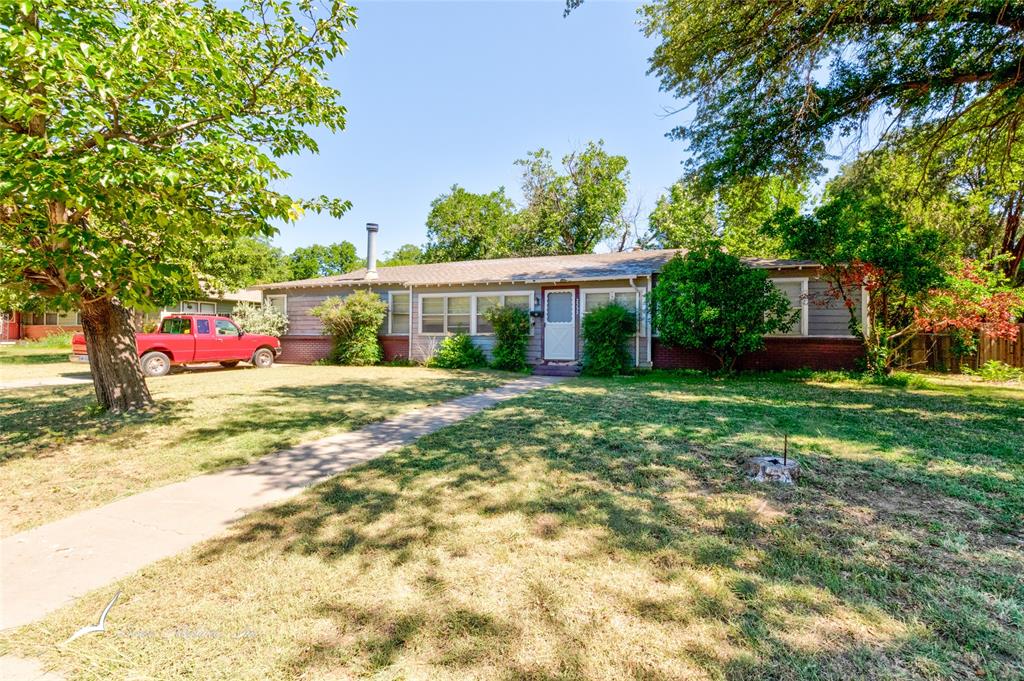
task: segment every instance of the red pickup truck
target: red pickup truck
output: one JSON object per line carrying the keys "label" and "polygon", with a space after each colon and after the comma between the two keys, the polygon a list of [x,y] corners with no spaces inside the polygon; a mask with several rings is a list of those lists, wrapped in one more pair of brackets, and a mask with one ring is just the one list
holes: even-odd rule
{"label": "red pickup truck", "polygon": [[[225,367],[233,367],[245,360],[260,368],[270,367],[281,350],[280,340],[272,336],[245,333],[229,318],[213,315],[171,315],[162,319],[159,327],[155,333],[136,333],[136,343],[143,373],[147,376],[163,376],[169,372],[172,364],[218,362]],[[71,360],[89,362],[85,338],[81,332],[73,335]]]}

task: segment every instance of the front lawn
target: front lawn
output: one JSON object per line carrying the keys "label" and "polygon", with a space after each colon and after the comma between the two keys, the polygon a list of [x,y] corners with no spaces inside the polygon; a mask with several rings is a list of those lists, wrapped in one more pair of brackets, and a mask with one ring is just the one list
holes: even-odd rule
{"label": "front lawn", "polygon": [[80,378],[91,378],[89,365],[67,361],[71,352],[70,347],[52,347],[37,343],[0,346],[0,383],[15,382],[65,377]]}
{"label": "front lawn", "polygon": [[[241,520],[228,535],[156,564],[2,640],[0,648],[44,659],[75,678],[392,679],[1007,679],[1024,677],[1024,592],[1021,523],[1024,499],[1024,390],[937,379],[929,389],[886,388],[857,382],[758,377],[725,380],[654,375],[644,378],[571,381],[501,405],[315,488],[298,499]],[[806,475],[795,489],[746,482],[739,466],[749,454],[778,451],[785,431]],[[108,633],[54,646],[97,614],[118,588],[123,593],[107,621]]]}
{"label": "front lawn", "polygon": [[[109,416],[95,410],[92,385],[13,389],[0,393],[0,514],[3,536],[155,486],[250,461],[276,450],[358,427],[412,409],[498,385],[512,376],[491,372],[449,372],[424,368],[297,366],[282,365],[265,371],[244,367],[176,373],[147,381],[158,406],[150,412],[124,417]],[[46,357],[43,351],[13,357]]]}

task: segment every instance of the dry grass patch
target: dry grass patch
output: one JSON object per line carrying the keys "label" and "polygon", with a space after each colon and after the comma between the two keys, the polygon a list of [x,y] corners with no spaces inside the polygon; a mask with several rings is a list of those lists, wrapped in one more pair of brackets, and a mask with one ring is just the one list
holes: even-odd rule
{"label": "dry grass patch", "polygon": [[[293,501],[246,518],[224,537],[143,571],[1,641],[0,649],[41,658],[76,678],[389,679],[1006,679],[1024,676],[1024,591],[1019,519],[1022,507],[1022,432],[1013,425],[1024,415],[1024,393],[1005,398],[962,386],[920,392],[774,378],[745,378],[728,381],[656,376],[640,379],[573,381],[499,406],[335,479]],[[777,436],[768,423],[784,415],[808,475],[798,488],[759,487],[744,480],[738,461],[749,451],[774,451]],[[110,633],[81,639],[66,647],[56,644],[98,611],[117,587],[124,591],[108,622]],[[954,479],[930,460],[969,458],[974,471]],[[936,423],[971,414],[955,443]],[[936,502],[960,512],[921,515]]]}
{"label": "dry grass patch", "polygon": [[244,368],[181,372],[148,381],[157,405],[153,410],[121,418],[96,411],[91,385],[10,390],[0,396],[0,511],[5,535],[162,484],[247,462],[276,450],[351,429],[407,411],[500,384],[511,376],[492,372],[453,372],[423,368],[299,366],[282,365],[269,370]]}

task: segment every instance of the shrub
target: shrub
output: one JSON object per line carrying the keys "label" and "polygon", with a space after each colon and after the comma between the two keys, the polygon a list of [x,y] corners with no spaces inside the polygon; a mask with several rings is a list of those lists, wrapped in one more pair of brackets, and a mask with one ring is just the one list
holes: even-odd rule
{"label": "shrub", "polygon": [[607,376],[619,374],[629,369],[632,362],[628,347],[628,341],[635,332],[636,319],[634,314],[622,306],[613,303],[591,310],[583,317],[582,324],[583,350],[583,372],[588,375]]}
{"label": "shrub", "polygon": [[763,348],[765,334],[787,330],[795,320],[798,313],[792,311],[787,297],[771,283],[766,272],[749,267],[736,257],[721,251],[715,243],[682,255],[677,255],[665,265],[651,294],[654,322],[662,340],[686,348],[707,352],[718,360],[723,371],[731,372],[739,356]]}
{"label": "shrub", "polygon": [[428,362],[428,366],[449,369],[468,369],[486,366],[487,361],[483,351],[474,344],[470,336],[465,334],[456,334],[447,337],[442,340],[434,354]]}
{"label": "shrub", "polygon": [[494,368],[509,371],[524,372],[528,369],[527,360],[527,346],[529,341],[530,323],[529,315],[521,309],[502,306],[488,309],[484,315],[486,320],[492,324],[495,341],[495,345],[492,352]]}
{"label": "shrub", "polygon": [[375,364],[382,359],[382,351],[378,338],[378,332],[387,312],[387,304],[376,295],[368,291],[358,291],[344,298],[329,298],[310,311],[319,318],[328,334],[332,337],[334,345],[331,360],[335,363],[360,366]]}
{"label": "shrub", "polygon": [[989,360],[977,370],[970,369],[969,367],[964,367],[961,371],[965,374],[977,376],[986,381],[997,382],[1024,381],[1024,370],[1010,365],[1004,362],[997,360]]}
{"label": "shrub", "polygon": [[249,333],[274,336],[279,338],[287,333],[289,324],[286,314],[264,302],[263,304],[243,303],[236,305],[232,313],[232,318],[245,332]]}
{"label": "shrub", "polygon": [[73,332],[61,332],[48,335],[35,340],[30,341],[33,347],[42,348],[65,348],[70,346]]}

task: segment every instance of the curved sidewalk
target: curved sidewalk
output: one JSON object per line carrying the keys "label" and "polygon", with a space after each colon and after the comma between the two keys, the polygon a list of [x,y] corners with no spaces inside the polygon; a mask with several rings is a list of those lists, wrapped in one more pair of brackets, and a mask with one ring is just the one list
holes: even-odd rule
{"label": "curved sidewalk", "polygon": [[293,497],[313,485],[499,403],[562,380],[554,377],[533,376],[514,380],[499,387],[407,413],[385,421],[278,452],[245,466],[210,474],[151,490],[0,540],[0,581],[2,585],[0,629],[20,626],[39,619],[96,588],[130,574],[152,562],[180,552],[225,530],[231,523],[258,508]]}

